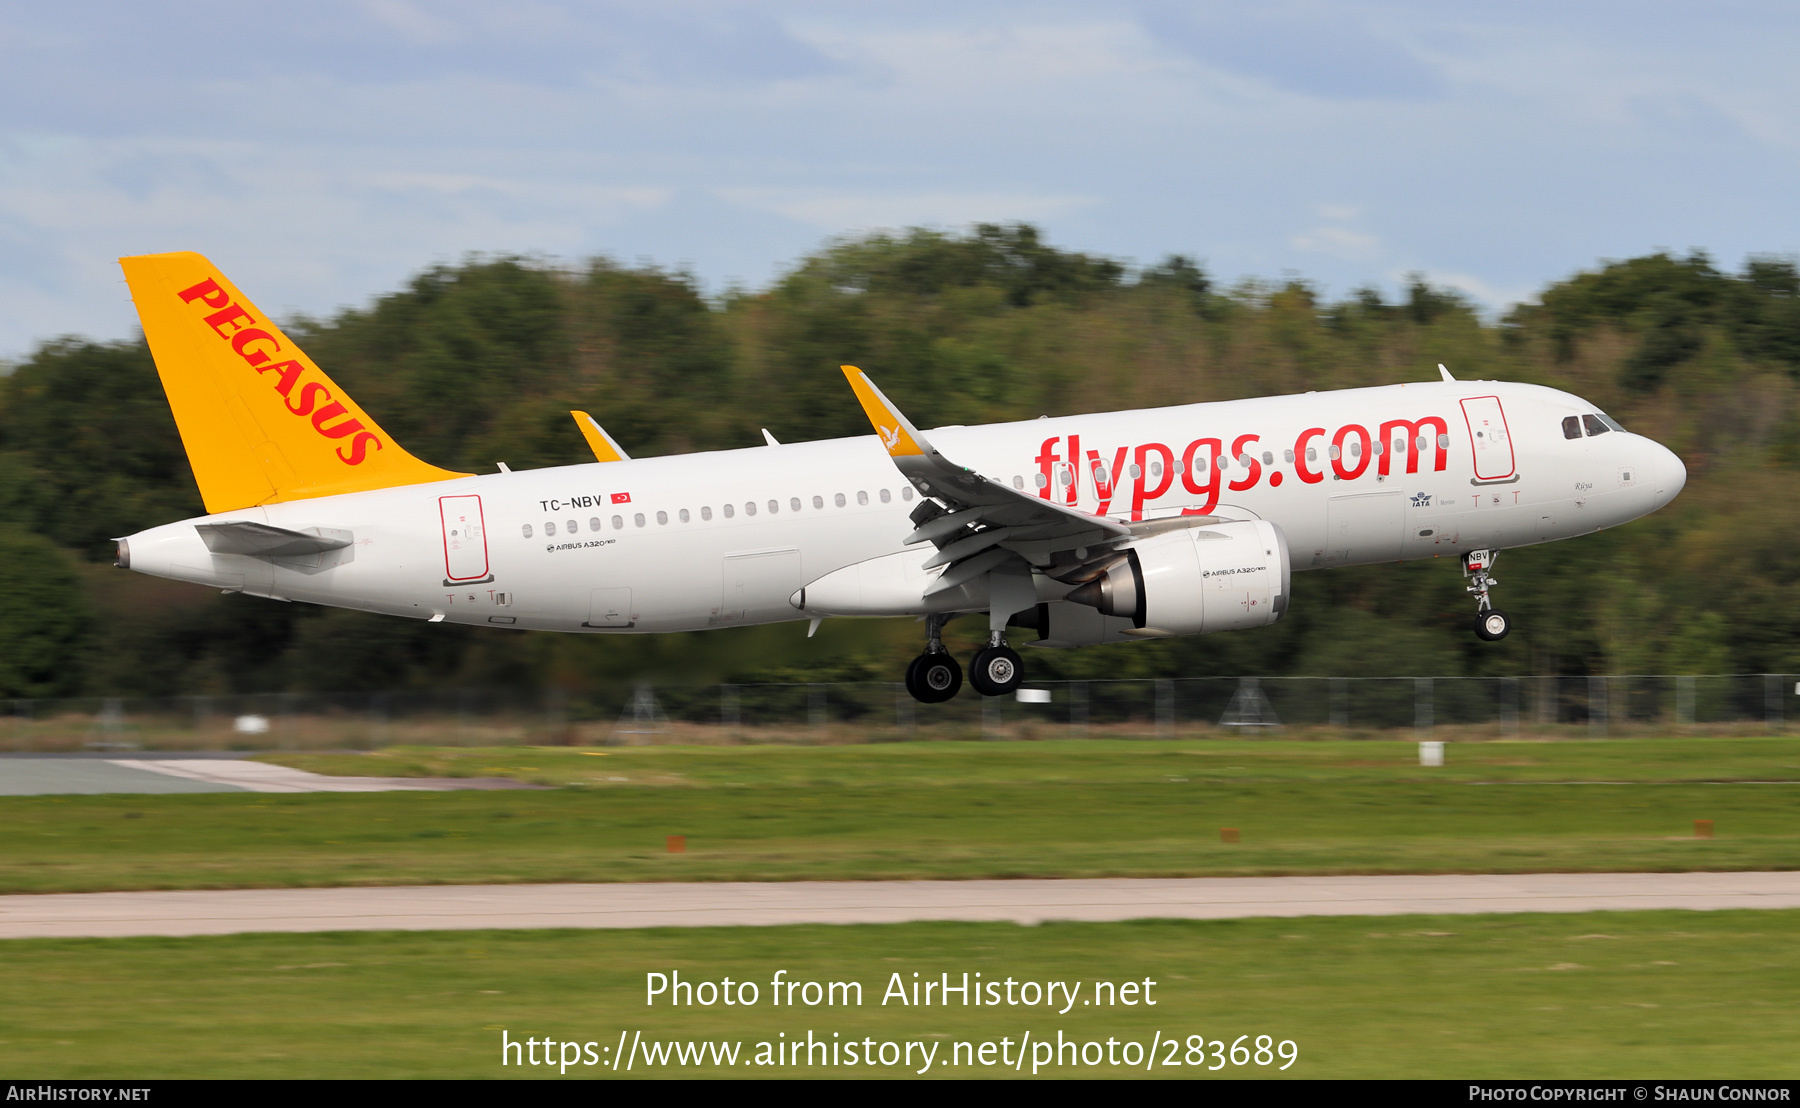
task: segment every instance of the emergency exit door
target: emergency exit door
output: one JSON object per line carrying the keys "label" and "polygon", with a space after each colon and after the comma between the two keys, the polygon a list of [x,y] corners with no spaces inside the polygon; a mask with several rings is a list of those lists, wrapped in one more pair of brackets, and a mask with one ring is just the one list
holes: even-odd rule
{"label": "emergency exit door", "polygon": [[469,584],[491,579],[481,501],[478,495],[439,497],[445,559],[445,584]]}
{"label": "emergency exit door", "polygon": [[1499,398],[1495,395],[1465,399],[1461,401],[1473,448],[1475,478],[1479,481],[1498,481],[1513,477],[1515,473],[1515,460],[1509,432]]}

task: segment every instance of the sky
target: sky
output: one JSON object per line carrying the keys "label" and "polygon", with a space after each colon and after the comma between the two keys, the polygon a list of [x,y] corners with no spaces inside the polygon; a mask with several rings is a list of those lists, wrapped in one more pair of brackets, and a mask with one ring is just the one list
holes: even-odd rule
{"label": "sky", "polygon": [[309,3],[76,0],[54,5],[0,0],[0,359],[17,360],[56,335],[131,339],[137,324],[115,258],[177,249],[205,252],[269,314],[325,316],[397,288],[421,269],[477,253],[529,255],[572,264],[596,255],[691,271],[708,291],[765,286],[829,238],[884,228],[1032,221],[1053,244],[1148,266],[1175,252],[1198,259],[1217,280],[1306,278],[1332,297],[1369,284],[1393,293],[1411,272],[1459,289],[1495,313],[1600,260],[1700,248],[1733,270],[1750,254],[1800,254],[1800,4],[1772,2],[1328,2],[1324,0],[902,3],[313,0]]}

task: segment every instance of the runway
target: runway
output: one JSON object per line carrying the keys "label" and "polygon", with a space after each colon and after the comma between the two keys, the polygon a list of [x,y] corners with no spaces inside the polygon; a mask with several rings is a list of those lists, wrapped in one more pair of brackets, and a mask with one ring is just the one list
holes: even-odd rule
{"label": "runway", "polygon": [[504,928],[614,928],[883,923],[935,920],[1041,922],[1049,920],[1114,921],[1145,918],[1224,919],[1228,918],[1669,909],[1800,908],[1800,872],[1740,872],[1227,878],[738,883],[651,883],[345,888],[22,895],[0,896],[0,938],[51,937],[191,936],[235,933]]}
{"label": "runway", "polygon": [[240,755],[173,756],[163,754],[149,758],[73,756],[0,756],[0,795],[151,794],[210,792],[298,793],[328,792],[443,791],[462,789],[534,789],[540,787],[505,778],[400,778],[328,776],[252,760]]}

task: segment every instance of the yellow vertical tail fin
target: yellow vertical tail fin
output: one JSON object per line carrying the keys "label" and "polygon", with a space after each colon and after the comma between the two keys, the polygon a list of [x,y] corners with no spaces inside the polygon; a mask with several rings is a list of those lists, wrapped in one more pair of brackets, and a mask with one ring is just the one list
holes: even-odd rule
{"label": "yellow vertical tail fin", "polygon": [[387,433],[201,254],[182,252],[121,258],[120,260],[207,511],[215,513],[268,503],[451,479],[468,475],[428,465],[394,443]]}

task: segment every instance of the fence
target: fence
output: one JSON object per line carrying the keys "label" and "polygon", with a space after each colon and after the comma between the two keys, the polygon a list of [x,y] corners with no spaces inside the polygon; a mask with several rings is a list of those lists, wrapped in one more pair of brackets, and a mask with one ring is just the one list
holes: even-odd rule
{"label": "fence", "polygon": [[681,742],[856,742],[924,738],[1046,738],[1064,736],[1222,736],[1503,738],[1523,736],[1604,738],[1640,734],[1786,730],[1788,716],[1800,717],[1800,678],[1791,673],[1687,676],[1318,678],[1312,677],[1230,677],[1032,682],[1033,698],[982,698],[967,690],[949,704],[918,705],[898,683],[662,685],[584,694],[512,690],[401,691],[357,694],[294,694],[0,701],[0,750],[367,749],[395,745],[492,745]]}

